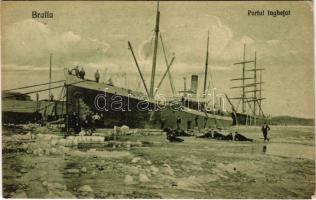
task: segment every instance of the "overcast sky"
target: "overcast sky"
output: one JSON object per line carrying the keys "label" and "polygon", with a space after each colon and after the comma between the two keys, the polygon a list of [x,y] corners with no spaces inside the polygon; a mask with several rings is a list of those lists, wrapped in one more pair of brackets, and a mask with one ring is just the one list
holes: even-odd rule
{"label": "overcast sky", "polygon": [[[202,90],[207,34],[208,29],[210,33],[210,51],[209,64],[214,84],[218,92],[225,92],[231,97],[236,97],[240,95],[239,91],[230,89],[234,84],[230,80],[241,75],[241,67],[232,64],[241,60],[243,53],[243,44],[247,44],[246,53],[246,59],[253,59],[255,50],[257,52],[258,66],[265,68],[263,75],[263,95],[266,99],[263,104],[265,114],[310,117],[314,117],[313,49],[312,2],[232,2],[160,2],[161,20],[160,27],[169,60],[175,54],[175,61],[171,69],[177,90],[183,90],[183,77],[186,77],[188,87],[191,74],[200,74],[199,86]],[[93,79],[93,74],[96,69],[100,69],[104,82],[111,77],[116,85],[124,86],[123,74],[127,73],[127,88],[138,89],[139,76],[130,52],[127,47],[127,40],[131,41],[138,60],[148,85],[150,81],[156,2],[3,2],[2,25],[2,80],[3,88],[12,88],[25,85],[48,81],[49,54],[53,53],[53,80],[59,80],[63,78],[63,68],[77,65],[85,67],[87,76]],[[286,17],[257,16],[248,16],[248,10],[291,10],[291,15]],[[157,85],[166,67],[161,49],[161,43],[159,45],[156,83]],[[54,14],[54,19],[32,19],[32,11],[48,11]],[[167,78],[161,89],[161,93],[170,94],[170,88]]]}

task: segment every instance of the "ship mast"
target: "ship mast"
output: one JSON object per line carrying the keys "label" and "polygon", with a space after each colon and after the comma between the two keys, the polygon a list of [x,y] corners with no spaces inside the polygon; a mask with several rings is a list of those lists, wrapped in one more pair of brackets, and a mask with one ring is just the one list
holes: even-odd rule
{"label": "ship mast", "polygon": [[246,111],[246,106],[245,106],[248,101],[246,101],[247,97],[246,96],[247,91],[244,90],[249,87],[253,87],[253,84],[246,84],[246,80],[249,79],[254,79],[251,77],[245,77],[245,72],[248,71],[254,71],[252,70],[246,70],[246,64],[248,63],[252,63],[255,61],[253,60],[247,61],[245,60],[246,44],[244,44],[243,53],[243,58],[242,62],[234,63],[234,65],[242,65],[242,77],[240,78],[231,79],[231,81],[241,81],[242,86],[236,86],[231,88],[231,89],[238,88],[242,88],[242,92],[241,97],[233,98],[230,99],[237,99],[241,100],[242,104],[242,113],[245,113]]}
{"label": "ship mast", "polygon": [[[262,95],[262,83],[263,85],[262,78],[262,70],[263,72],[264,68],[257,68],[256,63],[257,65],[256,51],[255,53],[255,62],[254,69],[246,70],[249,71],[253,71],[254,73],[254,81],[251,85],[250,83],[249,85],[254,87],[252,91],[246,91],[252,93],[253,93],[253,99],[250,99],[246,102],[254,102],[254,106],[253,115],[255,120],[256,118],[257,113],[256,108],[258,104],[259,107],[259,116],[261,112],[263,116],[263,112],[261,106],[261,101],[265,99],[266,98],[262,98],[261,93]],[[257,73],[260,72],[259,82],[258,82],[257,78],[258,80]],[[259,99],[258,97],[257,92],[259,92]],[[259,88],[256,86],[259,85]]]}
{"label": "ship mast", "polygon": [[262,116],[263,114],[262,110],[261,109],[262,101],[261,97],[262,99],[262,71],[260,71],[260,78],[259,83],[260,81],[259,88],[259,100],[260,98],[259,102],[260,112],[259,110],[259,115]]}
{"label": "ship mast", "polygon": [[139,73],[144,86],[146,92],[148,96],[150,95],[148,91],[146,83],[141,71],[138,63],[136,58],[131,44],[129,40],[128,42],[129,50],[131,50],[132,55],[134,59],[135,63]]}
{"label": "ship mast", "polygon": [[206,56],[205,67],[205,71],[204,76],[205,74],[204,81],[203,94],[206,94],[206,89],[207,79],[208,69],[208,65],[209,51],[208,53],[209,47],[209,33],[208,31],[207,45]]}
{"label": "ship mast", "polygon": [[[246,102],[248,105],[249,110],[250,108],[252,114],[252,118],[249,118],[249,120],[253,120],[253,125],[257,125],[258,120],[257,115],[257,109],[258,111],[257,105],[259,108],[259,114],[260,118],[265,116],[264,115],[261,106],[261,101],[266,98],[262,98],[261,94],[262,92],[262,74],[263,68],[257,68],[257,54],[255,50],[254,60],[246,61],[245,58],[245,43],[244,46],[243,62],[233,63],[236,65],[242,65],[242,77],[240,78],[231,79],[231,81],[242,81],[242,85],[238,86],[232,87],[232,89],[236,88],[240,88],[242,89],[242,93],[241,97],[233,98],[230,99],[238,99],[243,102],[242,103],[242,113],[245,114],[246,112],[246,106],[245,108]],[[246,69],[245,66],[249,63],[254,63],[253,68],[249,69],[250,68]],[[247,76],[245,76],[247,71],[248,72],[254,72],[253,77]],[[247,83],[245,82],[249,79],[254,81],[251,83]],[[252,93],[251,98],[250,98],[245,95],[249,93]],[[258,83],[258,77],[257,73],[260,72],[260,79]],[[251,103],[253,103],[253,107],[252,108]],[[249,88],[251,89],[249,90],[245,90]]]}
{"label": "ship mast", "polygon": [[159,0],[157,3],[156,24],[155,27],[155,41],[154,45],[153,60],[151,76],[151,80],[150,91],[149,96],[152,97],[154,96],[154,88],[155,76],[156,66],[157,52],[158,44],[159,26],[160,15],[159,6]]}
{"label": "ship mast", "polygon": [[52,64],[52,54],[50,54],[50,57],[49,68],[50,66],[49,71],[49,86],[48,99],[51,99],[51,79],[52,75],[51,77],[52,73],[51,74],[52,70],[51,71]]}
{"label": "ship mast", "polygon": [[[256,106],[258,102],[257,101],[257,84],[254,84],[254,88],[253,99],[256,101],[253,101],[253,109],[254,123],[255,127],[256,125],[256,121],[257,121],[256,117],[257,113],[257,108]],[[256,52],[255,50],[254,66],[254,83],[257,83],[257,59]],[[261,83],[260,84],[261,86]]]}
{"label": "ship mast", "polygon": [[242,90],[242,113],[245,113],[245,58],[246,44],[244,44],[243,58],[242,69],[242,87],[243,85]]}

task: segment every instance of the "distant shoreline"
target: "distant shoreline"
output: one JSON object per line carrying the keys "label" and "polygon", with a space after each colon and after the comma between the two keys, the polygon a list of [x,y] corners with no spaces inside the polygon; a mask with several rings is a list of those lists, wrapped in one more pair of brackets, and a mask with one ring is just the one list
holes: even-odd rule
{"label": "distant shoreline", "polygon": [[281,125],[286,126],[295,125],[310,126],[314,126],[315,124],[315,119],[313,118],[304,118],[288,116],[276,116],[271,118],[270,123],[272,125]]}

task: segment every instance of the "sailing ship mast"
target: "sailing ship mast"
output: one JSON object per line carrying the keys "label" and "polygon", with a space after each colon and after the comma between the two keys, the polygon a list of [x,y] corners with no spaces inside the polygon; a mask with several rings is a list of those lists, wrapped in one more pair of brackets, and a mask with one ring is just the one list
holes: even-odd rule
{"label": "sailing ship mast", "polygon": [[204,81],[203,94],[206,94],[206,91],[207,87],[206,89],[207,79],[208,69],[208,65],[209,51],[208,53],[209,47],[209,33],[208,31],[207,45],[206,56],[205,67],[205,71],[204,76],[205,74]]}
{"label": "sailing ship mast", "polygon": [[[261,75],[264,68],[257,68],[257,60],[256,53],[255,51],[254,68],[246,71],[253,71],[254,73],[254,81],[251,85],[250,83],[249,85],[254,87],[252,91],[247,91],[251,93],[253,92],[253,99],[247,100],[247,102],[253,102],[254,109],[253,112],[254,117],[256,117],[256,110],[257,104],[259,107],[259,114],[262,113],[261,102],[264,98],[261,97],[262,87],[263,82],[262,81],[261,76],[259,81],[258,83],[257,78],[257,73],[260,72],[260,76]],[[257,92],[259,92],[259,99],[257,96]],[[259,85],[259,88],[256,86]]]}
{"label": "sailing ship mast", "polygon": [[155,29],[155,41],[153,55],[153,63],[152,68],[151,79],[150,90],[148,91],[145,80],[143,76],[141,71],[134,53],[133,50],[131,43],[128,41],[129,50],[131,50],[135,63],[143,83],[147,94],[149,98],[154,98],[154,97],[157,93],[167,74],[169,75],[169,78],[173,95],[174,97],[175,93],[175,90],[173,82],[170,71],[169,70],[175,58],[175,56],[173,56],[169,64],[168,61],[165,50],[161,34],[160,37],[165,60],[167,68],[164,74],[157,87],[158,88],[154,88],[155,77],[156,67],[157,54],[158,44],[159,26],[160,14],[159,7],[159,3],[158,1],[157,6],[156,22]]}
{"label": "sailing ship mast", "polygon": [[260,81],[259,88],[259,100],[260,98],[259,103],[259,109],[260,107],[259,115],[262,116],[263,114],[261,107],[262,103],[262,71],[260,71],[260,78],[259,83]]}
{"label": "sailing ship mast", "polygon": [[49,68],[50,66],[49,71],[49,86],[48,99],[51,99],[51,94],[52,96],[51,91],[51,84],[52,70],[51,71],[52,63],[52,54],[50,54],[50,57]]}
{"label": "sailing ship mast", "polygon": [[[255,127],[256,126],[257,118],[256,120],[257,111],[256,113],[257,107],[258,106],[256,106],[258,102],[256,101],[257,99],[257,84],[254,84],[254,90],[253,97],[255,101],[253,101],[253,105],[254,111],[253,109],[254,123]],[[257,83],[257,61],[256,52],[255,50],[254,66],[254,82]]]}
{"label": "sailing ship mast", "polygon": [[245,96],[246,98],[245,93],[245,58],[246,44],[244,44],[243,58],[242,69],[242,87],[243,85],[242,90],[242,112],[245,113]]}
{"label": "sailing ship mast", "polygon": [[[241,97],[233,98],[230,99],[238,99],[242,101],[242,113],[245,114],[246,112],[246,104],[247,102],[249,108],[251,111],[253,118],[253,124],[256,125],[257,123],[257,106],[259,106],[259,114],[260,116],[263,112],[261,106],[261,101],[266,98],[261,97],[262,88],[261,71],[265,69],[261,68],[257,68],[257,56],[255,51],[255,53],[254,60],[246,61],[245,58],[245,53],[246,45],[244,44],[243,60],[242,62],[234,63],[236,65],[242,65],[242,77],[240,78],[231,79],[231,81],[237,81],[241,80],[242,81],[242,85],[233,87],[231,88],[242,88],[242,92]],[[247,63],[254,63],[253,68],[251,69],[245,69]],[[245,74],[249,71],[249,72],[254,72],[253,77],[247,76],[246,78]],[[257,76],[258,70],[260,73],[260,80],[258,83],[257,78]],[[248,80],[249,79],[254,81],[251,83],[247,83],[246,85],[246,80]],[[249,93],[253,93],[252,94],[250,98],[245,95]],[[245,90],[249,88],[252,90]],[[253,103],[253,106],[251,106],[251,103]],[[259,93],[259,98],[258,95],[258,91]],[[259,85],[259,89],[258,87],[257,85]]]}
{"label": "sailing ship mast", "polygon": [[160,15],[159,6],[159,0],[157,3],[156,24],[155,27],[155,38],[154,45],[153,60],[151,76],[151,82],[149,95],[152,99],[154,96],[154,86],[155,78],[156,66],[157,52],[158,44],[159,26]]}
{"label": "sailing ship mast", "polygon": [[254,79],[251,77],[245,77],[246,65],[247,63],[251,63],[255,62],[253,60],[247,61],[245,60],[246,44],[244,44],[243,56],[243,60],[242,62],[234,63],[234,65],[242,65],[242,77],[240,78],[231,79],[231,81],[242,81],[242,85],[240,86],[231,87],[233,88],[231,89],[238,88],[242,88],[242,92],[241,97],[233,98],[231,99],[237,99],[241,100],[242,104],[242,113],[245,113],[246,111],[246,103],[249,103],[245,100],[247,99],[246,95],[247,91],[245,91],[246,88],[251,87],[254,85],[252,84],[247,84],[246,86],[246,80],[250,79]]}

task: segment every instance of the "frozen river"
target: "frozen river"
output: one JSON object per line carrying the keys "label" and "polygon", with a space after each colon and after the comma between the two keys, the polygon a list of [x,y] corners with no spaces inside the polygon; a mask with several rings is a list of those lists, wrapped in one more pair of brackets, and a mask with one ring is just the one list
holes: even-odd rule
{"label": "frozen river", "polygon": [[[3,177],[4,197],[45,198],[183,198],[310,198],[314,193],[315,184],[314,143],[314,127],[276,127],[271,127],[271,142],[263,143],[260,128],[248,127],[234,127],[233,131],[237,130],[248,137],[255,139],[254,142],[222,141],[190,137],[183,137],[184,143],[169,143],[163,135],[150,136],[132,135],[121,137],[116,142],[99,143],[96,136],[94,143],[82,149],[79,144],[73,141],[71,147],[67,147],[69,143],[60,136],[54,136],[48,131],[38,134],[36,139],[26,142],[19,142],[19,136],[12,141],[12,132],[3,135]],[[13,150],[18,148],[20,152]]]}

